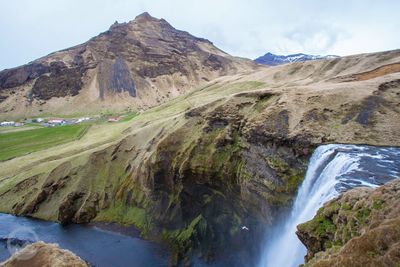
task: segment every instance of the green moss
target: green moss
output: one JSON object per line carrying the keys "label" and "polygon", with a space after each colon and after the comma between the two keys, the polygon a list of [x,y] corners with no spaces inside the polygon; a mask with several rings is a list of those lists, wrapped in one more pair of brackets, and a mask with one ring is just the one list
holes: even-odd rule
{"label": "green moss", "polygon": [[324,212],[323,212],[325,216],[330,216],[338,212],[340,208],[341,207],[339,203],[335,202],[331,203],[324,208]]}
{"label": "green moss", "polygon": [[318,239],[329,239],[326,237],[331,236],[333,236],[337,230],[335,225],[334,224],[331,220],[324,216],[324,211],[325,207],[321,207],[318,212],[316,216],[310,221],[306,223],[299,225],[299,226],[302,230],[303,231],[311,233],[312,233],[320,238]]}
{"label": "green moss", "polygon": [[184,229],[168,230],[164,229],[161,234],[161,237],[164,242],[168,243],[172,253],[170,260],[176,264],[179,258],[186,252],[192,248],[192,240],[196,235],[205,236],[207,229],[207,223],[201,214],[194,218]]}
{"label": "green moss", "polygon": [[183,229],[172,230],[172,231],[164,229],[161,236],[164,241],[173,242],[177,242],[178,244],[182,244],[190,239],[193,235],[196,230],[196,227],[199,226],[199,231],[201,232],[205,232],[207,224],[202,215],[200,214],[190,222],[188,226]]}
{"label": "green moss", "polygon": [[302,181],[304,177],[304,173],[301,171],[297,171],[299,170],[292,169],[289,176],[287,177],[286,182],[286,191],[289,192],[295,192]]}
{"label": "green moss", "polygon": [[285,161],[277,156],[273,156],[266,159],[269,166],[276,171],[279,176],[282,180],[283,184],[279,186],[275,184],[273,187],[269,187],[271,190],[277,193],[287,193],[292,194],[297,190],[299,185],[302,181],[304,177],[304,171],[295,168],[291,168]]}
{"label": "green moss", "polygon": [[145,235],[153,228],[151,217],[146,213],[145,209],[137,207],[133,207],[125,205],[121,202],[117,201],[108,208],[99,212],[99,213],[95,219],[95,221],[104,221],[108,222],[112,221],[116,221],[123,224],[129,225],[133,225],[139,229]]}
{"label": "green moss", "polygon": [[372,208],[377,210],[381,210],[383,207],[383,202],[380,200],[375,200],[373,203]]}
{"label": "green moss", "polygon": [[336,231],[336,227],[331,221],[324,217],[319,217],[318,219],[317,217],[316,233],[319,235],[323,235],[332,234]]}
{"label": "green moss", "polygon": [[239,160],[236,166],[236,175],[240,181],[248,181],[252,179],[254,177],[246,170],[245,166],[245,162],[243,160]]}
{"label": "green moss", "polygon": [[335,240],[333,243],[334,246],[339,247],[343,246],[343,244],[341,240]]}
{"label": "green moss", "polygon": [[268,163],[268,165],[272,168],[276,170],[284,171],[289,168],[288,164],[283,160],[280,158],[276,156],[271,156],[266,159]]}
{"label": "green moss", "polygon": [[201,232],[205,232],[206,225],[207,225],[202,215],[201,214],[195,218],[188,226],[188,227],[179,233],[176,238],[177,241],[182,243],[190,239],[192,236],[195,230],[195,228],[198,224],[199,226],[199,231]]}
{"label": "green moss", "polygon": [[325,248],[328,249],[332,247],[332,243],[328,240],[327,240],[324,245],[325,245]]}
{"label": "green moss", "polygon": [[272,94],[270,96],[266,97],[263,98],[258,100],[254,106],[254,110],[258,111],[256,112],[261,112],[271,103],[273,99],[275,99]]}
{"label": "green moss", "polygon": [[273,205],[283,207],[281,206],[286,206],[292,199],[291,195],[282,193],[273,193],[261,192],[262,197],[269,203]]}
{"label": "green moss", "polygon": [[362,208],[357,211],[355,216],[356,216],[357,221],[362,225],[366,224],[368,222],[371,211],[370,209],[366,208]]}
{"label": "green moss", "polygon": [[351,210],[351,206],[347,203],[343,203],[341,207],[342,209],[347,211]]}

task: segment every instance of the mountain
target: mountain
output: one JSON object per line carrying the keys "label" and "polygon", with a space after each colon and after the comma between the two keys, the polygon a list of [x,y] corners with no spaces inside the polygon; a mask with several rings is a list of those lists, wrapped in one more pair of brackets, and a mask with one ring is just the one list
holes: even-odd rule
{"label": "mountain", "polygon": [[300,53],[298,54],[286,55],[288,56],[281,55],[277,55],[270,53],[265,54],[265,55],[253,60],[257,63],[272,66],[295,62],[301,62],[313,60],[326,59],[332,59],[339,58],[339,56],[331,55],[324,56],[316,55],[309,55]]}
{"label": "mountain", "polygon": [[20,67],[0,71],[0,111],[3,116],[19,117],[46,114],[60,114],[93,113],[106,110],[119,111],[127,109],[144,109],[157,105],[177,96],[199,85],[221,76],[252,70],[256,68],[255,64],[248,60],[233,57],[217,48],[208,40],[195,37],[186,32],[176,29],[163,19],[157,19],[144,12],[128,23],[115,23],[105,32],[80,45],[56,52]]}

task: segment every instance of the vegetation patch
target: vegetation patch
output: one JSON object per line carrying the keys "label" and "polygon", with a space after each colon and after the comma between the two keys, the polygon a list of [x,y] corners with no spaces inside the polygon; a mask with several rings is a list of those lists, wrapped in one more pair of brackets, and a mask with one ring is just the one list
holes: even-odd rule
{"label": "vegetation patch", "polygon": [[97,221],[106,221],[104,222],[116,221],[123,224],[129,225],[133,225],[141,230],[142,234],[146,235],[153,227],[152,221],[150,217],[143,208],[136,207],[132,206],[128,206],[117,200],[112,206],[107,209],[103,210],[99,213],[95,219]]}
{"label": "vegetation patch", "polygon": [[0,161],[6,160],[44,149],[61,144],[76,140],[83,136],[89,127],[89,125],[74,125],[49,128],[43,128],[24,131],[0,134]]}
{"label": "vegetation patch", "polygon": [[277,172],[281,178],[283,182],[282,186],[277,186],[271,189],[279,193],[292,193],[296,191],[299,185],[302,181],[304,176],[304,172],[300,170],[295,168],[291,168],[285,161],[277,156],[271,156],[266,159],[269,166]]}
{"label": "vegetation patch", "polygon": [[182,253],[184,253],[194,245],[192,244],[193,240],[196,236],[205,236],[207,228],[207,222],[201,214],[200,214],[189,223],[186,227],[182,229],[172,230],[163,230],[161,236],[165,243],[169,243],[172,251],[171,262],[176,263],[181,256],[182,258]]}

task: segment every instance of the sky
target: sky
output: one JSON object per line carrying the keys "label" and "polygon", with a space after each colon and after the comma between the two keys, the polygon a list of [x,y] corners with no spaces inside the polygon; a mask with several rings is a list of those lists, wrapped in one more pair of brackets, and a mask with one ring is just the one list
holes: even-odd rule
{"label": "sky", "polygon": [[400,48],[400,0],[216,0],[45,0],[0,0],[1,13],[0,18],[0,70],[21,65],[53,52],[82,43],[108,29],[114,21],[125,22],[132,20],[141,13],[146,11],[155,17],[165,19],[178,29],[187,31],[196,36],[208,39],[221,49],[235,56],[247,57],[253,59],[268,52],[279,54],[303,53],[324,55],[329,54],[342,56],[361,53],[382,51]]}

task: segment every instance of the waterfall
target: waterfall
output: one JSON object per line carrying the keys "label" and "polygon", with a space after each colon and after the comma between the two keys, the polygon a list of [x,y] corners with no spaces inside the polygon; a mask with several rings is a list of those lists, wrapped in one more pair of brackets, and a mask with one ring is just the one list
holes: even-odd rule
{"label": "waterfall", "polygon": [[282,224],[275,227],[265,242],[265,248],[258,267],[292,267],[300,265],[304,262],[303,258],[306,253],[306,249],[299,240],[295,234],[297,225],[307,221],[313,218],[320,207],[326,202],[334,198],[342,191],[359,186],[364,186],[375,187],[400,176],[400,148],[380,148],[367,146],[343,145],[332,144],[318,147],[313,154],[310,160],[308,169],[304,180],[299,189],[291,211]]}

